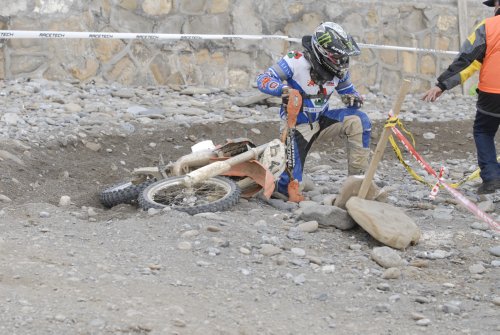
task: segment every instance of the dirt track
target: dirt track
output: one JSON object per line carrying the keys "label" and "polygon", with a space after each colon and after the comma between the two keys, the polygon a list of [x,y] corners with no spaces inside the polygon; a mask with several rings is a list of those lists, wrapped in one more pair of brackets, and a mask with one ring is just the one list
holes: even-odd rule
{"label": "dirt track", "polygon": [[[203,125],[194,125],[189,128],[176,128],[137,130],[135,134],[130,135],[125,139],[120,136],[102,136],[98,138],[102,149],[96,152],[87,148],[78,142],[63,146],[57,141],[50,142],[41,148],[33,148],[28,156],[24,156],[25,167],[8,160],[4,160],[0,189],[17,203],[34,202],[48,202],[57,206],[61,195],[69,195],[77,205],[99,207],[97,194],[104,186],[126,178],[134,167],[155,165],[161,153],[166,161],[174,161],[181,156],[188,153],[194,142],[187,138],[194,135],[198,140],[211,139],[215,143],[223,143],[226,138],[248,137],[257,144],[262,144],[275,137],[279,128],[279,124],[245,124],[233,122],[223,124]],[[472,121],[460,121],[451,123],[409,123],[408,128],[415,137],[417,150],[428,160],[444,161],[450,158],[465,158],[475,153],[472,137]],[[0,143],[0,150],[21,153],[26,150],[11,142]],[[374,122],[372,148],[375,148],[381,128],[381,122]],[[426,140],[421,136],[427,132],[433,132],[438,136],[433,140]],[[383,159],[394,160],[395,156],[389,146]],[[318,144],[315,150],[329,152],[329,144]],[[403,173],[402,167],[394,162],[394,173]],[[261,130],[259,135],[251,132],[252,127]],[[19,183],[11,181],[15,178]],[[151,143],[157,144],[152,148]]]}
{"label": "dirt track", "polygon": [[[192,144],[189,135],[219,143],[226,138],[243,137],[258,138],[258,145],[276,136],[277,125],[227,123],[220,125],[196,125],[189,128],[141,129],[127,137],[97,136],[102,149],[94,152],[78,142],[61,146],[58,142],[27,150],[12,142],[1,143],[0,149],[18,153],[27,166],[8,160],[2,161],[0,190],[13,201],[2,205],[0,248],[0,334],[434,334],[494,334],[499,332],[500,269],[492,265],[497,258],[488,250],[499,245],[498,234],[469,228],[478,220],[444,196],[435,206],[405,208],[423,231],[422,242],[399,253],[403,261],[395,279],[387,279],[385,270],[371,259],[371,249],[382,246],[360,228],[346,231],[326,227],[291,239],[289,230],[298,224],[292,212],[280,211],[259,200],[242,201],[229,212],[192,216],[175,211],[151,215],[126,204],[106,210],[98,203],[98,193],[104,186],[123,179],[132,168],[154,163],[160,152],[168,162],[186,153]],[[475,157],[469,121],[438,124],[411,123],[407,126],[414,134],[419,152],[430,162]],[[411,181],[388,147],[383,167],[391,172],[386,184],[400,184],[417,192],[427,192],[424,186]],[[314,164],[327,164],[342,171],[342,155],[333,155],[327,144],[313,148],[322,159]],[[432,259],[421,258],[418,253],[442,250],[447,257]],[[69,208],[57,207],[61,195],[69,195],[74,203]],[[396,193],[400,202],[415,203],[408,194]],[[422,135],[427,132],[436,133],[436,140],[425,140]],[[376,140],[382,124],[376,122],[374,136]],[[274,246],[275,255],[264,252],[268,245]],[[258,128],[262,133],[256,137],[251,128]]]}

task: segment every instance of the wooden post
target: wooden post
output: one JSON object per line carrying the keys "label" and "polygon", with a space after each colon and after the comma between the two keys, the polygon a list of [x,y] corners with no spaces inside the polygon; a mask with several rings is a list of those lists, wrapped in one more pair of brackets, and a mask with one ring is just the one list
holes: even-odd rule
{"label": "wooden post", "polygon": [[[465,41],[468,36],[469,32],[468,22],[467,17],[468,19],[467,10],[467,0],[458,0],[458,7],[459,29],[459,37],[460,39],[459,44],[460,42],[459,47]],[[470,83],[467,81],[463,83],[462,88],[462,94],[467,95],[470,87]]]}
{"label": "wooden post", "polygon": [[[365,174],[364,179],[361,185],[358,194],[358,198],[365,199],[377,168],[378,164],[382,157],[388,142],[389,137],[391,134],[391,129],[384,127],[378,143],[368,169]],[[402,104],[407,93],[410,87],[411,82],[407,79],[404,79],[402,84],[400,90],[399,94],[395,103],[394,103],[392,111],[394,116],[397,117],[400,111]]]}

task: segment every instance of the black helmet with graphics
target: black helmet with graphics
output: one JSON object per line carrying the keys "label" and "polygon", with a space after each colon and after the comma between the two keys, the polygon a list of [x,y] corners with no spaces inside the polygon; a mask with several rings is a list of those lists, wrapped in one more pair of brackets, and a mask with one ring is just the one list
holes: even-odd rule
{"label": "black helmet with graphics", "polygon": [[313,53],[316,59],[322,66],[327,71],[340,78],[344,77],[346,72],[349,67],[349,60],[350,56],[356,56],[360,54],[360,49],[352,37],[338,24],[331,22],[325,22],[318,26],[313,33],[311,41]]}

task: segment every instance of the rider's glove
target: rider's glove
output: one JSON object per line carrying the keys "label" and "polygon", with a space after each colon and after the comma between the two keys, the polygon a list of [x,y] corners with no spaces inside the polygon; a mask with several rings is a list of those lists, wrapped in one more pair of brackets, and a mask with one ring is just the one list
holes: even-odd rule
{"label": "rider's glove", "polygon": [[364,99],[361,95],[355,94],[345,94],[340,96],[342,101],[346,106],[347,107],[351,107],[358,108],[362,107],[363,103],[364,103]]}

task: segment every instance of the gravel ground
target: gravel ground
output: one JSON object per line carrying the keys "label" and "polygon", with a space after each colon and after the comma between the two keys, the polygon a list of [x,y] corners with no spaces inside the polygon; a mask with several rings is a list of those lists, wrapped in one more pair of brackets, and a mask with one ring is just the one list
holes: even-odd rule
{"label": "gravel ground", "polygon": [[[304,217],[305,207],[279,201],[268,202],[259,197],[243,199],[229,211],[191,215],[173,210],[144,212],[132,205],[120,205],[107,210],[99,202],[99,193],[105,186],[127,178],[133,168],[157,163],[160,153],[167,162],[188,153],[192,144],[207,138],[221,144],[226,138],[249,137],[259,145],[275,137],[278,131],[277,102],[253,91],[243,92],[192,87],[125,87],[95,83],[80,84],[33,80],[0,83],[0,165],[0,334],[452,334],[500,334],[500,234],[462,207],[443,189],[433,202],[428,199],[429,187],[412,179],[388,148],[374,179],[388,194],[387,203],[403,210],[421,228],[421,241],[403,250],[388,248],[376,241],[359,226],[344,230]],[[449,181],[458,181],[476,169],[472,132],[474,98],[452,93],[432,105],[422,103],[417,95],[406,97],[401,118],[414,135],[417,149],[435,169],[446,165]],[[324,204],[338,193],[346,177],[346,157],[342,146],[325,143],[314,147],[306,163],[306,174],[315,187],[306,193],[313,203]],[[370,92],[364,109],[374,121],[373,149],[393,98]],[[479,179],[465,182],[458,190],[498,222],[498,195],[476,196]],[[407,154],[405,160],[428,181],[433,182]]]}

